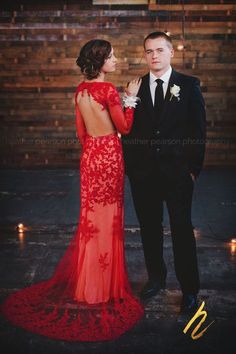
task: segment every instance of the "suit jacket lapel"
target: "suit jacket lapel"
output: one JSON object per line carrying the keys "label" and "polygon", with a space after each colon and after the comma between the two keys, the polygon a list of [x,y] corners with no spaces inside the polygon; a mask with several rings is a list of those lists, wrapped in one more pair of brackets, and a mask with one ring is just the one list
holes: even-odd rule
{"label": "suit jacket lapel", "polygon": [[152,123],[156,122],[155,121],[155,114],[154,110],[153,105],[150,88],[149,81],[149,74],[148,74],[143,77],[143,80],[141,88],[141,94],[140,94],[142,102],[146,107],[149,113]]}

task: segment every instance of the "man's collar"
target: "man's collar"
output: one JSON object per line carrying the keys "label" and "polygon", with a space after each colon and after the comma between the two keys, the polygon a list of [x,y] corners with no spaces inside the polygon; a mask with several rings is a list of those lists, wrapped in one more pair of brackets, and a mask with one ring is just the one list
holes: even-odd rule
{"label": "man's collar", "polygon": [[[169,69],[159,78],[162,80],[166,83],[168,83],[172,72],[172,68],[170,65]],[[157,78],[150,70],[149,75],[149,81],[151,85]]]}

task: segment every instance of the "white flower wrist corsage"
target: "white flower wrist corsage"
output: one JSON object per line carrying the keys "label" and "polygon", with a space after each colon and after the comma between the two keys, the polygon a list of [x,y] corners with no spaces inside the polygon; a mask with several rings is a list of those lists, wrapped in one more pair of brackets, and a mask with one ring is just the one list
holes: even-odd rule
{"label": "white flower wrist corsage", "polygon": [[137,102],[141,100],[140,99],[138,96],[128,96],[126,93],[123,97],[124,107],[127,108],[127,107],[132,108],[136,108]]}

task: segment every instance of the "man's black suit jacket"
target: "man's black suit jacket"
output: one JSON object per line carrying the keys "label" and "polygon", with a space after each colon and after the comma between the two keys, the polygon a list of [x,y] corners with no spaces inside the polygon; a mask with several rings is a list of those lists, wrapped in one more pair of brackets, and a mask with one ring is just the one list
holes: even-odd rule
{"label": "man's black suit jacket", "polygon": [[[168,178],[173,179],[192,173],[197,177],[202,167],[205,153],[206,123],[205,104],[200,88],[200,82],[198,78],[182,74],[172,69],[168,87],[165,98],[164,107],[160,118],[157,122],[155,115],[149,85],[149,73],[142,77],[142,82],[138,94],[140,100],[135,109],[133,126],[129,134],[122,136],[122,142],[125,162],[126,174],[132,176],[141,177],[149,174],[156,165]],[[179,100],[174,96],[171,97],[170,89],[174,84],[180,87]]]}

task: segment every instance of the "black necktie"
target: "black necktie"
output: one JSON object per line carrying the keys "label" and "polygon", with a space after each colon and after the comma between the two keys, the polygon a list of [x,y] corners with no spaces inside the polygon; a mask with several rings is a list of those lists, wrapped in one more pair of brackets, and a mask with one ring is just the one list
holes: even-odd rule
{"label": "black necktie", "polygon": [[160,118],[163,108],[164,102],[163,87],[162,89],[163,80],[159,79],[156,79],[157,84],[155,92],[154,109],[157,123]]}

